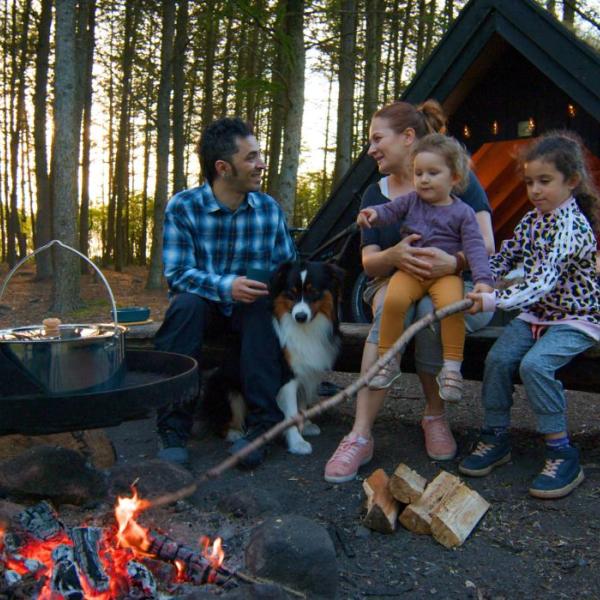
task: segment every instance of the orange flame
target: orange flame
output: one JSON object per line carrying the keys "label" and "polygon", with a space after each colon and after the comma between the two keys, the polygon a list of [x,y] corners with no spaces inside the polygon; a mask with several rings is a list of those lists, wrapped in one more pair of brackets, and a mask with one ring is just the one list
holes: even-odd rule
{"label": "orange flame", "polygon": [[[216,538],[211,546],[209,536],[202,536],[199,541],[199,543],[202,549],[202,554],[209,562],[213,570],[218,569],[223,564],[225,553],[222,547],[222,540],[220,537]],[[213,582],[216,577],[214,572],[209,578],[209,582]]]}
{"label": "orange flame", "polygon": [[115,517],[118,524],[117,540],[120,547],[124,548],[128,548],[142,553],[146,553],[150,545],[148,537],[148,530],[137,523],[135,519],[140,512],[150,507],[150,502],[139,498],[136,489],[132,487],[133,497],[118,497],[117,504],[115,507]]}

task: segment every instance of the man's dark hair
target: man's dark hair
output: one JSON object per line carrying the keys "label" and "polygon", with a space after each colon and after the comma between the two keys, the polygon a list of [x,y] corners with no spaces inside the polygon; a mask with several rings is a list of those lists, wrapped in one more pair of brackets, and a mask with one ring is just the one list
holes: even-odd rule
{"label": "man's dark hair", "polygon": [[215,162],[218,160],[224,160],[231,163],[232,156],[238,151],[237,138],[245,138],[253,134],[252,126],[240,118],[237,117],[233,118],[222,118],[215,121],[206,127],[201,136],[198,145],[198,152],[203,175],[211,186],[216,176]]}

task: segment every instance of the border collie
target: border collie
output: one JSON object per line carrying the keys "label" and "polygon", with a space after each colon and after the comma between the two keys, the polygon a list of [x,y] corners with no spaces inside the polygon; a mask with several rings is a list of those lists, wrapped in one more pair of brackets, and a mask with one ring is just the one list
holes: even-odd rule
{"label": "border collie", "polygon": [[[344,273],[342,269],[328,263],[320,262],[300,261],[281,265],[271,279],[270,288],[273,311],[273,326],[277,335],[291,374],[279,391],[277,402],[286,419],[293,416],[317,399],[317,389],[324,373],[332,368],[339,352],[341,342],[337,312],[339,295]],[[217,431],[231,442],[241,435],[247,408],[240,393],[239,370],[230,362],[207,379],[204,394],[204,417]],[[302,429],[302,435],[296,426],[287,429],[285,435],[288,451],[294,454],[310,454],[313,446],[302,437],[320,434],[319,426],[306,420]]]}

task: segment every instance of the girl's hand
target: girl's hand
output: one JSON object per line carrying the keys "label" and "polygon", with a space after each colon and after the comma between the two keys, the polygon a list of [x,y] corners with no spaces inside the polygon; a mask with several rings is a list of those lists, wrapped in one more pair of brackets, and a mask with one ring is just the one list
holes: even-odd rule
{"label": "girl's hand", "polygon": [[493,287],[487,284],[483,283],[476,283],[473,288],[472,293],[490,293],[494,291]]}
{"label": "girl's hand", "polygon": [[357,224],[361,227],[365,228],[370,229],[377,220],[377,213],[375,209],[371,208],[365,208],[360,211],[357,217]]}
{"label": "girl's hand", "polygon": [[482,312],[483,308],[483,298],[481,293],[471,292],[466,295],[466,298],[473,300],[473,306],[465,312],[471,314],[477,314],[478,312]]}

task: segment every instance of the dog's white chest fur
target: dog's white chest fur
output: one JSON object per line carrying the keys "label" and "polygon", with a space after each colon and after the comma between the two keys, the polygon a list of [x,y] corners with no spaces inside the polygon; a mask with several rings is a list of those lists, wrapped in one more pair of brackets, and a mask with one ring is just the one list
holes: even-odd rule
{"label": "dog's white chest fur", "polygon": [[297,323],[291,314],[285,314],[280,320],[273,318],[273,324],[282,348],[287,351],[291,369],[295,375],[301,378],[312,373],[331,369],[336,358],[339,347],[339,342],[333,335],[333,324],[323,314],[319,314],[308,323]]}

